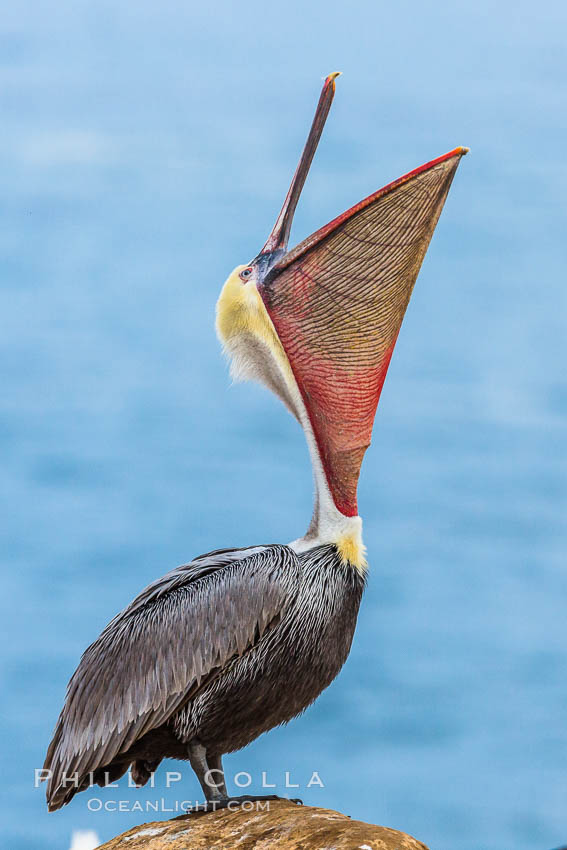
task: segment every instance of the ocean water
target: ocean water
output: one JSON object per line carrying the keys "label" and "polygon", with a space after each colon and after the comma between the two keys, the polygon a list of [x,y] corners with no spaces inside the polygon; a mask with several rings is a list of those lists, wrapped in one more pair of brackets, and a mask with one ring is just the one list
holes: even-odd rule
{"label": "ocean water", "polygon": [[[177,801],[201,796],[190,770],[168,789],[164,764],[153,789],[92,790],[50,816],[34,783],[70,677],[84,648],[145,583],[207,549],[294,539],[310,519],[312,487],[302,432],[274,398],[253,385],[231,387],[213,330],[213,305],[231,268],[255,256],[274,222],[305,137],[324,74],[342,69],[332,112],[297,214],[292,240],[297,241],[387,181],[461,143],[468,146],[412,298],[381,399],[372,444],[363,465],[359,501],[371,569],[352,652],[342,674],[305,715],[226,759],[229,776],[243,770],[261,792],[262,771],[278,792],[410,832],[436,850],[548,850],[567,841],[567,649],[566,262],[566,7],[562,2],[384,3],[241,4],[43,2],[4,7],[0,22],[1,364],[3,707],[3,841],[12,850],[68,850],[73,830],[95,830],[102,841],[136,824],[171,814],[89,810],[88,801]],[[323,784],[306,785],[315,770]]]}

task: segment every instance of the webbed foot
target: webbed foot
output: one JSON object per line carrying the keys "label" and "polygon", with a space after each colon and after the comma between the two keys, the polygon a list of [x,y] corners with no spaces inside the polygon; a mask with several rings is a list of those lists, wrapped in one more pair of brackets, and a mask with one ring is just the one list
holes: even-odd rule
{"label": "webbed foot", "polygon": [[282,800],[287,800],[298,805],[303,805],[302,799],[294,798],[281,797],[277,795],[239,795],[241,796],[225,797],[214,800],[210,800],[187,809],[187,815],[212,812],[227,808],[231,809],[235,809],[244,803],[253,802],[268,802]]}

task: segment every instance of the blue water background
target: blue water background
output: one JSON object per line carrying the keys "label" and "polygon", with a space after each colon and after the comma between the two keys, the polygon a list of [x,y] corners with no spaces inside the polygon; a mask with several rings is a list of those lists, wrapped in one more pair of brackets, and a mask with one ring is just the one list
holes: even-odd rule
{"label": "blue water background", "polygon": [[[0,23],[0,153],[2,597],[4,842],[13,850],[67,850],[73,828],[94,828],[103,840],[155,815],[90,813],[85,793],[63,811],[47,816],[41,791],[33,788],[33,767],[40,766],[67,684],[82,650],[141,587],[177,564],[211,548],[290,540],[304,532],[312,508],[310,469],[301,431],[275,398],[256,386],[231,387],[213,330],[214,302],[227,273],[256,254],[273,223],[306,134],[323,75],[342,69],[335,105],[295,220],[295,242],[381,185],[461,143],[473,151],[462,163],[414,292],[386,383],[358,494],[372,571],[350,659],[337,681],[304,716],[227,759],[228,771],[249,770],[259,791],[262,769],[284,794],[285,770],[302,786],[316,769],[326,786],[300,790],[305,802],[411,832],[436,850],[545,850],[567,841],[567,661],[566,248],[567,6],[562,2],[297,2],[99,2],[23,2],[4,5]],[[158,790],[168,800],[200,795],[188,770],[183,789]],[[157,791],[122,789],[89,796],[154,799]]]}

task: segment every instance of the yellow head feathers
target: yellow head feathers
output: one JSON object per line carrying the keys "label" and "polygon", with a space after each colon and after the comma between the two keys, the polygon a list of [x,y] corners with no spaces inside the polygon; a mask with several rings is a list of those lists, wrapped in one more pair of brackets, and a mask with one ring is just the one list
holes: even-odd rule
{"label": "yellow head feathers", "polygon": [[300,421],[300,395],[288,359],[258,291],[254,275],[248,280],[243,280],[239,275],[247,266],[242,265],[236,267],[226,281],[217,302],[216,313],[216,330],[225,352],[231,359],[231,374],[234,380],[256,380],[265,385],[279,397],[294,416]]}

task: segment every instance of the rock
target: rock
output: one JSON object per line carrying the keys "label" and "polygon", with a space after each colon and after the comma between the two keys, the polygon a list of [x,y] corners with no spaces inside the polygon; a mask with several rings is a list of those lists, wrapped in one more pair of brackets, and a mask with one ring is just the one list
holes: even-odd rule
{"label": "rock", "polygon": [[428,850],[425,845],[408,835],[395,830],[358,821],[332,810],[297,805],[284,799],[269,802],[269,811],[236,809],[232,811],[224,810],[205,814],[199,813],[178,817],[169,821],[151,823],[136,827],[101,846],[98,850],[233,850],[269,850],[274,847],[283,850]]}

